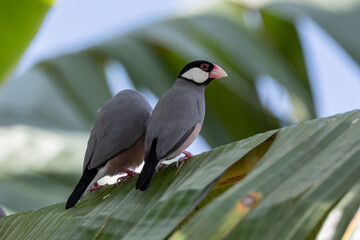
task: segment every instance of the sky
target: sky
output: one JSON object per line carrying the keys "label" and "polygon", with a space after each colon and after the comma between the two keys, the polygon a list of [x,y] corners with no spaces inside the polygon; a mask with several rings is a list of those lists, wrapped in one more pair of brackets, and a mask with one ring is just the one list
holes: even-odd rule
{"label": "sky", "polygon": [[[18,75],[28,70],[38,62],[54,56],[78,51],[114,37],[163,19],[188,12],[195,0],[174,0],[170,1],[156,0],[149,1],[137,0],[126,0],[120,1],[110,0],[106,1],[82,0],[57,0],[46,16],[40,29],[22,58],[19,64],[15,74]],[[319,26],[310,19],[306,18],[300,18],[297,25],[302,45],[305,51],[305,56],[310,77],[318,117],[324,117],[360,108],[360,71],[358,66],[340,46]],[[263,104],[278,116],[283,116],[292,109],[287,91],[269,78],[260,80],[258,89]],[[119,85],[118,79],[126,76],[126,72],[116,62],[107,66],[106,73],[109,78],[109,84],[114,94],[125,88],[134,88],[129,80]],[[189,150],[196,154],[209,149],[208,145],[202,138],[198,138]],[[145,93],[154,108],[157,98],[150,93]],[[216,0],[196,0],[205,3],[207,7]]]}
{"label": "sky", "polygon": [[[27,50],[20,61],[17,73],[21,73],[27,70],[37,62],[57,55],[74,52],[95,45],[104,41],[147,25],[152,22],[158,21],[176,14],[181,14],[188,10],[193,1],[204,2],[204,0],[174,0],[170,1],[154,0],[149,5],[149,1],[139,0],[124,0],[120,1],[112,0],[105,1],[85,0],[56,0],[46,16],[38,32]],[[211,2],[214,0],[209,0],[206,2]]]}
{"label": "sky", "polygon": [[318,117],[325,117],[344,112],[360,108],[360,70],[358,65],[338,43],[333,39],[318,25],[308,18],[301,18],[298,23],[298,28],[305,53],[305,57],[308,62],[307,66],[310,74],[311,85],[314,90],[313,93]]}

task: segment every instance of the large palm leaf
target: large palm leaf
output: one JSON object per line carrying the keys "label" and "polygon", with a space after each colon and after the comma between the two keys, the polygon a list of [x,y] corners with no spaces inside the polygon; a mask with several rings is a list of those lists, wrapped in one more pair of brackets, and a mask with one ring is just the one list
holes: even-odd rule
{"label": "large palm leaf", "polygon": [[[316,120],[254,136],[244,140],[220,147],[195,157],[178,169],[173,164],[156,174],[148,191],[142,192],[135,190],[134,186],[136,179],[112,186],[83,198],[74,208],[65,211],[63,203],[33,211],[16,214],[0,219],[0,234],[8,239],[161,239],[169,238],[178,239],[315,239],[326,218],[331,217],[332,211],[341,211],[336,224],[332,226],[332,234],[329,239],[344,235],[350,222],[360,205],[359,191],[360,175],[360,126],[360,112],[356,111],[324,119]],[[239,181],[252,168],[251,172],[243,179]]]}

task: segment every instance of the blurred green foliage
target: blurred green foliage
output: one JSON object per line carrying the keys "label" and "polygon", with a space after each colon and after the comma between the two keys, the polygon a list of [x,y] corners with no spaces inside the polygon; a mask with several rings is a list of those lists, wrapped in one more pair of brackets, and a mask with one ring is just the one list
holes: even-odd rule
{"label": "blurred green foliage", "polygon": [[17,62],[31,41],[40,25],[43,18],[53,2],[53,0],[22,0],[16,1],[0,0],[0,74],[0,84],[10,73],[15,67]]}

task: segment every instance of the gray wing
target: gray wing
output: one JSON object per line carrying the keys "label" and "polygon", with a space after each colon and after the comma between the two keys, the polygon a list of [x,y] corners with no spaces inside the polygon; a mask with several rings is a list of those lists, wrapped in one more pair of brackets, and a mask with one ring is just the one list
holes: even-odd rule
{"label": "gray wing", "polygon": [[92,129],[85,155],[83,167],[85,170],[86,166],[90,169],[104,165],[109,160],[118,155],[118,154],[132,146],[145,131],[150,118],[152,109],[146,99],[141,94],[131,90],[126,90],[119,93],[105,104],[100,110]]}
{"label": "gray wing", "polygon": [[[195,124],[194,126],[187,130],[181,138],[177,140],[176,144],[166,153],[164,154],[163,158],[167,158],[168,157],[183,145],[188,138],[190,137],[194,130],[196,126]],[[172,158],[171,156],[170,158]]]}
{"label": "gray wing", "polygon": [[205,113],[205,102],[203,89],[192,88],[183,85],[177,86],[176,82],[171,89],[165,93],[156,106],[154,110],[146,133],[145,146],[145,157],[146,157],[150,149],[152,141],[156,138],[158,139],[156,151],[158,160],[163,159],[170,155],[173,151],[177,149],[186,141],[193,131],[196,125],[203,122]]}

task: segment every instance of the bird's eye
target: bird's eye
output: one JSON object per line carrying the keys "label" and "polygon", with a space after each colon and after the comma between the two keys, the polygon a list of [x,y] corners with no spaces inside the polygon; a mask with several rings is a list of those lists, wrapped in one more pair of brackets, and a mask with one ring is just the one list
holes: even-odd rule
{"label": "bird's eye", "polygon": [[200,65],[201,70],[206,71],[209,69],[209,65],[205,63],[204,63]]}

